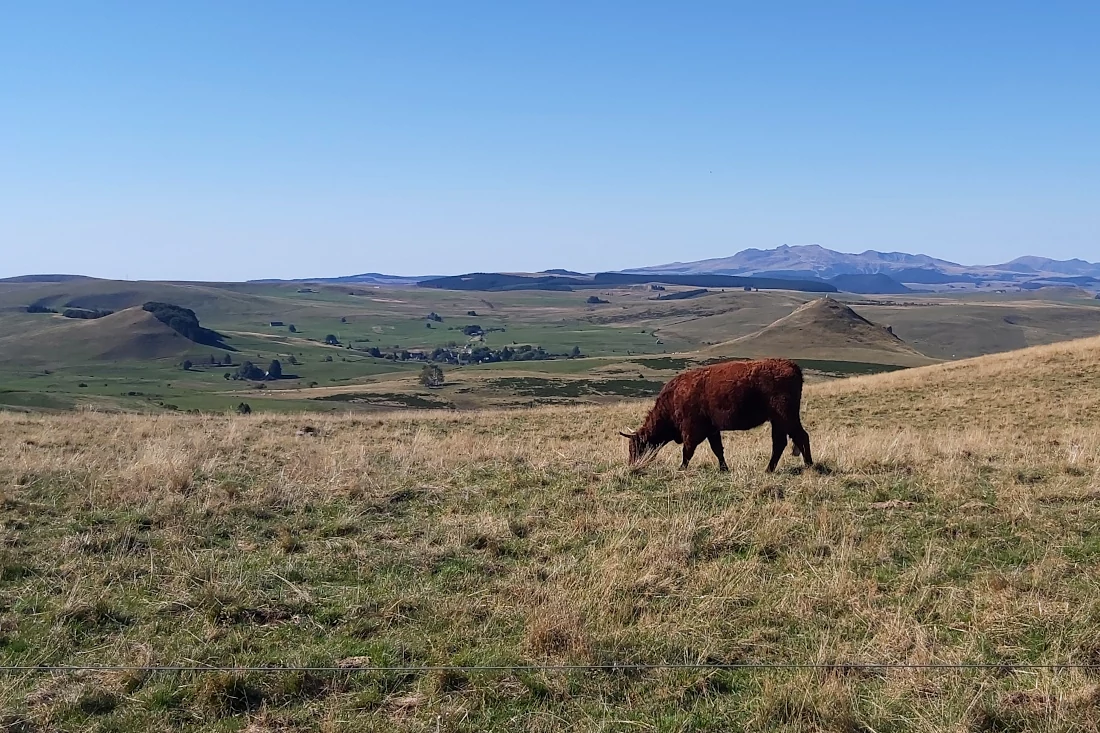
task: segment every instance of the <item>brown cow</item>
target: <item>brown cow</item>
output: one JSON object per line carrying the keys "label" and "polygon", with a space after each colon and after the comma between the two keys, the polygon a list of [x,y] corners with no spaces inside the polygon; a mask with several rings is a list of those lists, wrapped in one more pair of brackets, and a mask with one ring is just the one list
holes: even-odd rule
{"label": "brown cow", "polygon": [[764,359],[753,361],[730,361],[687,371],[676,376],[663,387],[640,429],[633,433],[619,433],[630,440],[629,457],[632,465],[652,455],[668,442],[683,443],[682,468],[686,468],[698,445],[707,439],[722,471],[728,471],[721,439],[721,430],[750,430],[766,422],[772,425],[772,455],[766,471],[773,473],[790,436],[794,443],[793,454],[802,456],[807,467],[813,465],[808,435],[800,423],[800,407],[803,379],[801,368],[792,361],[784,359]]}

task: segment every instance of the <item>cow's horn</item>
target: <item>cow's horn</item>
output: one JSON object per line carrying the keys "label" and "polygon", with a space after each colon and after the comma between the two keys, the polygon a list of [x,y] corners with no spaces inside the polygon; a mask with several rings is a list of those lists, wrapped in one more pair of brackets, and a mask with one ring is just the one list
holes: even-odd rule
{"label": "cow's horn", "polygon": [[634,437],[635,433],[629,433],[621,431],[619,431],[619,433],[622,437],[629,438],[627,439]]}

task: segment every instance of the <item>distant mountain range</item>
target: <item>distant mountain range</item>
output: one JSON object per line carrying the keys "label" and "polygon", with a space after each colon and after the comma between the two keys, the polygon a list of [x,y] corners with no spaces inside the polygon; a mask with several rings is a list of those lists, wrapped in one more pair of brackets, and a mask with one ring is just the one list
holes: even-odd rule
{"label": "distant mountain range", "polygon": [[818,244],[784,245],[770,250],[747,249],[728,257],[692,262],[676,262],[627,271],[632,273],[753,275],[775,277],[819,277],[825,280],[842,275],[887,275],[897,282],[924,285],[940,285],[949,283],[1018,282],[1030,280],[1043,280],[1066,284],[1088,284],[1100,278],[1100,265],[1082,260],[1056,260],[1026,256],[1000,264],[970,266],[935,258],[926,254],[911,254],[903,252],[878,252],[874,250],[852,254],[827,249]]}
{"label": "distant mountain range", "polygon": [[1025,256],[1006,263],[984,266],[967,266],[926,255],[868,250],[858,254],[842,253],[816,245],[789,246],[783,245],[772,249],[746,249],[732,256],[684,263],[679,262],[627,270],[634,273],[673,274],[716,274],[828,279],[844,275],[860,275],[883,274],[898,282],[931,285],[955,282],[1019,281],[1033,279],[1051,279],[1056,282],[1070,282],[1058,278],[1100,279],[1100,265],[1079,259],[1061,261],[1043,257]]}
{"label": "distant mountain range", "polygon": [[[1027,255],[1004,263],[984,266],[968,266],[922,254],[868,250],[858,254],[843,253],[815,245],[781,246],[771,249],[747,249],[727,257],[587,274],[560,268],[534,273],[470,273],[452,276],[396,276],[373,272],[339,277],[253,280],[257,283],[306,283],[420,287],[463,290],[570,290],[652,283],[661,283],[703,288],[748,288],[796,290],[810,292],[848,292],[866,294],[893,294],[958,287],[1011,287],[1015,289],[1035,289],[1054,286],[1082,288],[1094,292],[1100,290],[1100,264],[1077,259],[1061,260]],[[76,280],[83,276],[51,274],[8,278],[0,282],[25,283]]]}

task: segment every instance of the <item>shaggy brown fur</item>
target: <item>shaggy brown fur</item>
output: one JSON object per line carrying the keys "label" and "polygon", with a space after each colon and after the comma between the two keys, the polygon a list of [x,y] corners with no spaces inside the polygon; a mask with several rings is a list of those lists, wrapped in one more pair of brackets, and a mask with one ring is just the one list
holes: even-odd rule
{"label": "shaggy brown fur", "polygon": [[784,359],[765,359],[753,361],[731,361],[691,370],[676,376],[665,385],[640,429],[632,434],[620,433],[630,439],[630,461],[633,465],[655,453],[668,442],[683,443],[682,468],[686,468],[697,446],[707,439],[723,471],[727,470],[720,432],[726,430],[750,430],[766,422],[772,425],[772,456],[766,471],[773,473],[790,436],[794,444],[793,455],[802,455],[807,466],[813,465],[809,439],[799,420],[803,378],[800,367],[792,361]]}

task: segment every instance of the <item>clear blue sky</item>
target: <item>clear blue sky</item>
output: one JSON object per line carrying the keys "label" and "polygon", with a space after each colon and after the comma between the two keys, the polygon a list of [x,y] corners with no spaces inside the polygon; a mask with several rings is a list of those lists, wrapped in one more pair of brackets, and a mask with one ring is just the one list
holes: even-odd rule
{"label": "clear blue sky", "polygon": [[0,276],[44,271],[134,278],[219,279],[342,275],[366,271],[434,275],[478,270],[607,269],[728,255],[744,248],[813,243],[845,251],[873,249],[922,252],[966,263],[992,263],[1025,254],[1100,260],[1100,2],[733,2],[695,3],[499,2],[36,2],[7,3],[0,19]]}

